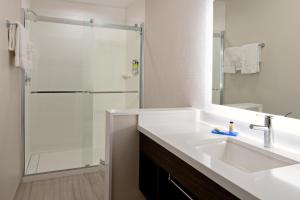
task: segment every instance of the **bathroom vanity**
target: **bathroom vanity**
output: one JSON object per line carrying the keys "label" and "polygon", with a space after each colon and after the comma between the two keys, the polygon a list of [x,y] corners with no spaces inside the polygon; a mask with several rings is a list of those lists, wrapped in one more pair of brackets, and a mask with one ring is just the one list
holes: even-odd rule
{"label": "bathroom vanity", "polygon": [[[249,133],[250,129],[242,129],[238,137],[230,137],[211,134],[211,130],[216,127],[224,128],[220,124],[227,121],[227,118],[222,121],[221,117],[198,110],[190,110],[144,113],[139,115],[138,130],[140,144],[139,167],[139,186],[140,190],[148,200],[169,199],[184,200],[199,199],[268,199],[272,200],[281,199],[299,199],[300,195],[300,157],[297,151],[293,153],[287,149],[277,146],[277,144],[271,148],[265,148],[263,144],[263,136],[255,137]],[[238,126],[247,127],[242,122],[238,122]],[[277,132],[279,138],[281,133]]]}
{"label": "bathroom vanity", "polygon": [[167,150],[166,149],[149,138],[142,133],[140,133],[140,189],[144,195],[148,200],[165,199],[192,200],[190,199],[215,199],[232,200],[239,199],[213,181]]}

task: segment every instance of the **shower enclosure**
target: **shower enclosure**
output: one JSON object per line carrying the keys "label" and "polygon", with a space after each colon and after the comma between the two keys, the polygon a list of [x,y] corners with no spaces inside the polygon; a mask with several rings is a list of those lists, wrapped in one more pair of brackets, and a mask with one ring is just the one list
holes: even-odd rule
{"label": "shower enclosure", "polygon": [[31,11],[31,16],[27,12],[26,19],[30,32],[30,39],[34,50],[31,69],[26,73],[25,97],[25,174],[32,174],[93,166],[105,163],[105,110],[110,109],[138,108],[142,107],[142,103],[143,43],[143,26],[133,25],[96,24],[92,19],[88,21],[80,21],[65,19],[40,16]]}

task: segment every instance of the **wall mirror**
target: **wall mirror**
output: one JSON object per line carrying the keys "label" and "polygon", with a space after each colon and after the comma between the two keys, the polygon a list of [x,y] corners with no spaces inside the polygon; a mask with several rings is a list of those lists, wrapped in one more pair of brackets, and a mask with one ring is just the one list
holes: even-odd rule
{"label": "wall mirror", "polygon": [[300,1],[296,0],[214,0],[214,25],[213,48],[213,66],[212,103],[215,104],[261,112],[278,115],[287,115],[290,117],[300,119],[300,38],[300,25],[299,21],[300,17]]}

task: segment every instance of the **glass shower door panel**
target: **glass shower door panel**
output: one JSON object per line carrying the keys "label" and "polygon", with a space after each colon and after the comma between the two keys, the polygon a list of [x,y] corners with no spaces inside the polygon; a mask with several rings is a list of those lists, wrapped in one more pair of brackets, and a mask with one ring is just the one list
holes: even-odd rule
{"label": "glass shower door panel", "polygon": [[27,101],[28,108],[26,112],[28,116],[26,133],[27,153],[31,158],[39,159],[38,166],[33,165],[29,162],[27,169],[38,169],[28,171],[42,172],[74,168],[94,165],[98,165],[100,160],[105,161],[105,111],[109,109],[139,108],[140,58],[140,33],[138,32],[104,28],[76,26],[72,25],[39,22],[32,23],[31,36],[35,51],[32,70],[29,72],[32,80],[28,89],[30,96]]}
{"label": "glass shower door panel", "polygon": [[93,29],[94,38],[93,45],[92,57],[91,62],[93,86],[93,91],[107,92],[116,91],[123,91],[125,88],[125,79],[122,77],[125,72],[126,62],[127,57],[126,52],[126,31],[104,28],[97,28],[99,27]]}
{"label": "glass shower door panel", "polygon": [[[127,67],[126,69],[127,73],[131,74],[131,78],[126,80],[125,86],[127,91],[136,91],[136,93],[128,93],[126,94],[125,103],[126,108],[139,108],[139,103],[140,78],[140,70],[141,65],[140,54],[141,54],[140,49],[140,45],[141,39],[140,32],[127,31],[127,36]],[[133,63],[134,61],[138,61],[138,66],[133,67]]]}
{"label": "glass shower door panel", "polygon": [[32,23],[31,33],[33,45],[35,50],[32,74],[32,82],[31,86],[32,90],[55,91],[84,91],[92,89],[91,59],[93,36],[92,30],[90,27],[86,27],[71,25],[50,23],[46,22]]}
{"label": "glass shower door panel", "polygon": [[92,95],[79,93],[74,94],[32,94],[31,99],[31,114],[30,112],[31,129],[29,133],[31,137],[31,154],[39,156],[39,162],[37,168],[37,173],[59,170],[82,167],[87,165],[91,165],[92,159],[89,153],[92,143],[92,121],[93,123],[92,109],[91,105],[93,100]]}
{"label": "glass shower door panel", "polygon": [[140,36],[139,32],[121,30],[102,28],[96,27],[98,28],[94,28],[94,43],[92,64],[93,78],[93,91],[97,93],[94,94],[94,133],[93,146],[96,152],[95,156],[104,162],[106,160],[105,155],[106,144],[105,125],[106,110],[113,109],[139,108],[139,73],[133,73],[133,65],[132,67],[133,59],[139,61],[140,57]]}
{"label": "glass shower door panel", "polygon": [[89,93],[93,88],[91,60],[91,55],[93,51],[93,33],[91,27],[87,27],[41,22],[31,24],[31,39],[34,47],[33,66],[29,73],[32,81],[28,89],[30,92],[30,97],[26,104],[29,105],[27,125],[28,129],[26,132],[27,144],[27,154],[39,160],[37,166],[29,162],[27,168],[36,168],[36,170],[28,170],[36,173],[82,167],[94,164],[93,155],[93,111],[94,101],[93,94]]}

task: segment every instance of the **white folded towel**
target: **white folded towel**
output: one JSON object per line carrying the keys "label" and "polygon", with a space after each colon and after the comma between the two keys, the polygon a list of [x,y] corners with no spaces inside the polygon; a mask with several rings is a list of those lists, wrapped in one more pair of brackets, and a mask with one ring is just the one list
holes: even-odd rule
{"label": "white folded towel", "polygon": [[224,52],[224,73],[229,73],[234,74],[235,72],[241,68],[241,61],[242,51],[241,47],[228,47],[230,48],[226,48]]}
{"label": "white folded towel", "polygon": [[261,54],[261,48],[259,44],[260,43],[251,43],[253,44],[249,44],[242,46],[242,64],[241,73],[244,74],[251,74],[260,72]]}
{"label": "white folded towel", "polygon": [[8,49],[16,54],[15,55],[15,66],[18,67],[22,68],[26,71],[29,67],[29,61],[30,59],[28,41],[29,43],[29,36],[28,32],[21,23],[18,22],[14,22],[9,28],[9,45]]}

